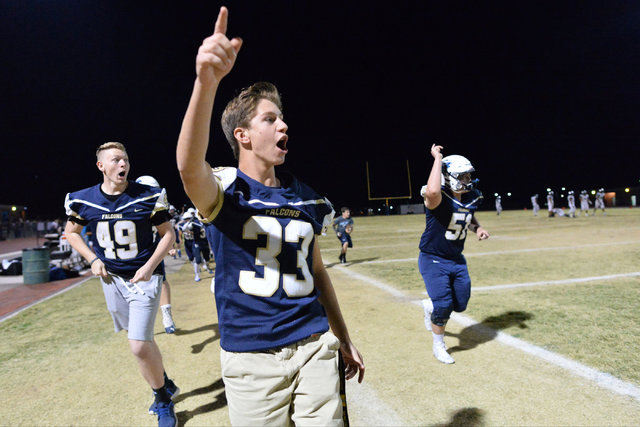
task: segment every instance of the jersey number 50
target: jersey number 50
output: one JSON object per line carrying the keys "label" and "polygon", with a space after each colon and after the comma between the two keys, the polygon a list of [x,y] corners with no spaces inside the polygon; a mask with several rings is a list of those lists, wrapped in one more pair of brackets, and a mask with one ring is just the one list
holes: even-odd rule
{"label": "jersey number 50", "polygon": [[310,244],[313,238],[313,229],[309,223],[297,220],[292,220],[284,227],[275,217],[252,216],[245,224],[243,228],[243,239],[257,240],[259,234],[265,234],[267,238],[265,247],[258,247],[256,252],[255,265],[264,267],[264,278],[256,277],[256,272],[251,270],[241,270],[239,276],[239,287],[247,294],[264,297],[270,297],[277,291],[281,274],[279,262],[276,258],[282,250],[283,236],[285,242],[298,243],[300,238],[303,239],[301,247],[297,252],[297,267],[302,273],[303,279],[299,281],[296,274],[282,274],[284,291],[291,297],[301,297],[310,294],[313,290],[313,278],[306,261]]}
{"label": "jersey number 50", "polygon": [[[136,226],[134,222],[129,220],[122,220],[114,223],[113,228],[113,238],[111,235],[108,221],[101,221],[97,223],[96,232],[98,244],[104,249],[104,254],[107,259],[130,259],[135,257],[138,253],[138,247],[136,239]],[[121,247],[115,248],[116,242]]]}

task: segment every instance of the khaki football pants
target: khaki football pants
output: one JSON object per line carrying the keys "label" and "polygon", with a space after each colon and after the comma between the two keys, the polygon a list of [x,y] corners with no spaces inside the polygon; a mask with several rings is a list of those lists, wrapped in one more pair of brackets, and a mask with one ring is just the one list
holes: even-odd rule
{"label": "khaki football pants", "polygon": [[320,335],[315,335],[291,345],[262,352],[233,353],[221,349],[221,360],[222,372],[231,423],[235,426],[288,426],[292,424],[300,426],[342,426],[342,404],[339,393],[339,384],[338,361],[339,341],[330,331]]}

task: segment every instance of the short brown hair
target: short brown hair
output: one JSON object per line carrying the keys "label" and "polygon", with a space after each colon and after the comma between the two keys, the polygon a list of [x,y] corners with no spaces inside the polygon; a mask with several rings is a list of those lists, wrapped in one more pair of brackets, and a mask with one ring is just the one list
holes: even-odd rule
{"label": "short brown hair", "polygon": [[227,139],[232,149],[235,158],[239,159],[239,144],[234,135],[234,130],[239,127],[248,127],[250,122],[253,117],[258,104],[260,100],[265,99],[272,102],[282,111],[283,109],[280,95],[275,85],[268,82],[258,82],[244,89],[234,98],[228,103],[222,115],[221,122],[222,128]]}
{"label": "short brown hair", "polygon": [[101,151],[112,149],[117,149],[123,151],[126,155],[126,149],[124,145],[122,143],[118,142],[108,142],[99,146],[96,151],[96,157],[99,158],[99,155]]}

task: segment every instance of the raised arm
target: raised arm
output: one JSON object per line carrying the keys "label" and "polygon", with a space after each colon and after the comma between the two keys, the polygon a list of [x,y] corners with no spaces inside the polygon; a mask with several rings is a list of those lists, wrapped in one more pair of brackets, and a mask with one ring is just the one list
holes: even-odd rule
{"label": "raised arm", "polygon": [[439,145],[433,144],[431,148],[431,153],[434,158],[433,164],[423,196],[425,205],[429,209],[435,209],[440,203],[442,199],[441,188],[442,159],[443,157],[441,151],[443,147]]}
{"label": "raised arm", "polygon": [[207,217],[214,210],[218,197],[218,188],[212,173],[210,165],[205,160],[209,139],[209,132],[215,95],[220,82],[232,69],[243,41],[238,38],[228,39],[226,35],[228,16],[228,11],[225,7],[221,7],[215,26],[214,33],[205,39],[199,49],[196,60],[196,69],[197,77],[195,81],[190,101],[183,121],[177,147],[177,164],[185,191],[195,206],[203,216]]}

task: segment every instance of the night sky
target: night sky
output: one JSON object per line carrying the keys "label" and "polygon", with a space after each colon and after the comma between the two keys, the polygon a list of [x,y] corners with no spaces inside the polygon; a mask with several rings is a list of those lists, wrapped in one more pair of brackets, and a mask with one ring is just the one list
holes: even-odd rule
{"label": "night sky", "polygon": [[347,205],[356,210],[382,203],[368,202],[365,161],[369,160],[374,196],[400,196],[408,193],[405,163],[409,159],[414,203],[420,203],[419,188],[426,181],[432,161],[429,150],[434,141],[444,146],[444,154],[461,154],[471,159],[491,209],[494,191],[502,194],[505,208],[524,208],[533,192],[543,194],[546,188],[588,189],[639,186],[640,172],[640,5],[635,2],[503,2],[357,1],[335,2],[279,1],[96,1],[8,0],[0,2],[0,138],[2,153],[0,204],[28,205],[30,217],[62,217],[65,193],[99,183],[102,178],[95,166],[95,148],[106,141],[121,141],[127,146],[132,166],[130,178],[151,174],[167,189],[170,202],[178,207],[187,202],[176,167],[175,146],[195,76],[195,56],[202,39],[211,34],[220,5],[227,5],[230,12],[228,36],[240,36],[245,41],[233,71],[223,80],[217,98],[207,160],[213,165],[236,165],[218,122],[226,102],[241,88],[262,79],[276,84],[283,95],[285,121],[289,127],[289,153],[284,167],[339,206]]}

